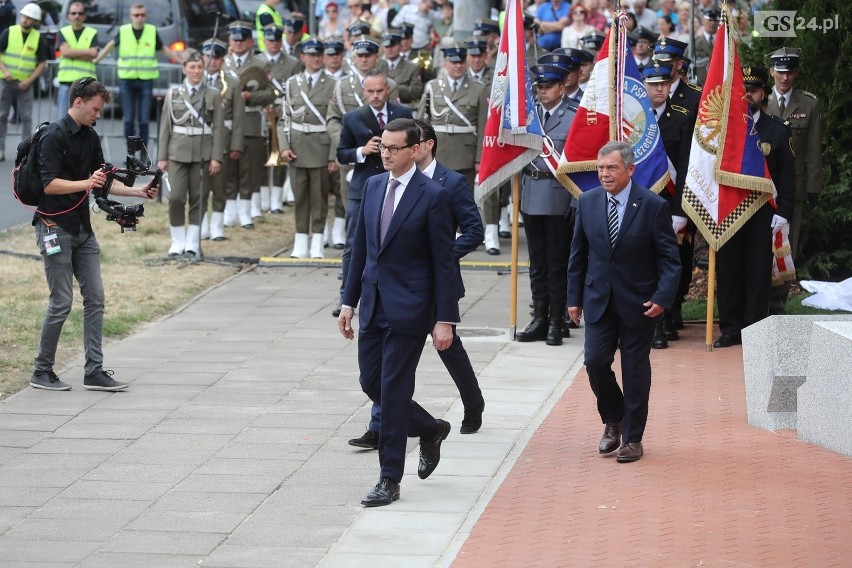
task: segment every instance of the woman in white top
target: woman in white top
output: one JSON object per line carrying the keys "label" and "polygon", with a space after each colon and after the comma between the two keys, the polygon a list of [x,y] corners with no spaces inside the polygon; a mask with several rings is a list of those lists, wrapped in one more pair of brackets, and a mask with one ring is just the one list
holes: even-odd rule
{"label": "woman in white top", "polygon": [[561,46],[567,48],[582,48],[580,40],[583,36],[595,31],[594,28],[586,24],[586,18],[588,11],[582,2],[578,2],[571,8],[570,15],[572,22],[563,29],[561,37]]}

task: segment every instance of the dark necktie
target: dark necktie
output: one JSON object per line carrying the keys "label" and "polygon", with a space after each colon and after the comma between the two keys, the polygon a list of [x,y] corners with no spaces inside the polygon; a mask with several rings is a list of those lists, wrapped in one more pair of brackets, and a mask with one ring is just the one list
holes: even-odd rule
{"label": "dark necktie", "polygon": [[714,45],[714,42],[715,34],[711,34],[709,37],[709,42],[711,49]]}
{"label": "dark necktie", "polygon": [[656,108],[654,108],[653,110],[652,108],[654,116],[657,117],[658,117],[658,112]]}
{"label": "dark necktie", "polygon": [[779,106],[781,117],[784,118],[784,116],[786,109],[786,96],[781,96],[779,102]]}
{"label": "dark necktie", "polygon": [[385,120],[384,122],[383,112],[378,112],[377,115],[377,119],[379,126],[381,130],[384,130],[386,125]]}
{"label": "dark necktie", "polygon": [[381,215],[380,228],[380,245],[382,245],[389,227],[394,210],[395,194],[396,189],[401,183],[395,179],[389,180],[389,183]]}
{"label": "dark necktie", "polygon": [[307,84],[309,89],[313,88],[312,87],[312,76],[309,75],[307,78]]}
{"label": "dark necktie", "polygon": [[191,87],[190,94],[190,98],[194,97],[196,93],[197,89],[196,87]]}
{"label": "dark necktie", "polygon": [[544,116],[544,122],[546,123],[549,119],[551,115],[549,111],[545,111]]}
{"label": "dark necktie", "polygon": [[618,234],[618,216],[617,211],[618,201],[615,196],[611,196],[609,199],[610,204],[608,216],[608,226],[611,245],[614,247]]}
{"label": "dark necktie", "polygon": [[458,89],[458,83],[457,81],[453,81],[452,86],[452,93],[455,93]]}

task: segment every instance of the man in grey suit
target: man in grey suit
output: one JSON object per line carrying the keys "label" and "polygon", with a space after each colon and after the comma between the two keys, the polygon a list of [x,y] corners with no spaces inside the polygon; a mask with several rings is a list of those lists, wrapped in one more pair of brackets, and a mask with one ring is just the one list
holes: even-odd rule
{"label": "man in grey suit", "polygon": [[[576,324],[585,311],[585,364],[600,416],[606,426],[598,451],[604,455],[618,449],[617,462],[635,462],[643,456],[642,440],[647,419],[651,379],[650,350],[656,321],[673,302],[678,286],[681,268],[677,244],[672,228],[669,207],[663,198],[631,181],[635,169],[633,150],[625,142],[609,142],[598,152],[598,175],[602,185],[583,194],[579,199],[569,265],[569,315]],[[612,369],[615,351],[620,345],[623,392]]]}
{"label": "man in grey suit", "polygon": [[[530,260],[530,282],[535,319],[515,338],[521,342],[546,340],[547,345],[562,345],[567,291],[567,265],[570,248],[573,212],[571,208],[572,196],[556,178],[540,156],[523,169],[521,205]],[[545,133],[551,140],[555,149],[561,152],[577,109],[565,97],[564,79],[567,72],[565,67],[541,63],[531,68],[539,101],[537,109]]]}

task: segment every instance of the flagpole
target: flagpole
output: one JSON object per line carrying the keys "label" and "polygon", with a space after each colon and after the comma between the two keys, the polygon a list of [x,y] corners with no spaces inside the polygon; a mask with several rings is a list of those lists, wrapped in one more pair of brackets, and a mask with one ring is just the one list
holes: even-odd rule
{"label": "flagpole", "polygon": [[511,189],[512,187],[512,233],[510,303],[510,312],[509,316],[510,336],[513,341],[515,339],[517,320],[518,256],[519,252],[518,240],[518,227],[520,195],[520,175],[517,173],[512,176]]}
{"label": "flagpole", "polygon": [[712,351],[713,337],[714,311],[715,296],[716,262],[716,250],[710,246],[709,251],[708,276],[707,305],[706,314],[705,345],[705,351]]}

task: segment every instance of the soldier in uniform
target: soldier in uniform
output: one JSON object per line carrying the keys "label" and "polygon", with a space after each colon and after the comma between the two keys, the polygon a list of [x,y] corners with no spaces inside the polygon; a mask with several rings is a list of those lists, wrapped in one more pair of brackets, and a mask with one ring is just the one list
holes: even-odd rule
{"label": "soldier in uniform", "polygon": [[474,22],[474,27],[472,34],[475,38],[484,40],[487,45],[487,54],[492,67],[499,47],[500,33],[499,22],[488,19],[479,19]]}
{"label": "soldier in uniform", "polygon": [[[270,129],[283,104],[284,85],[289,78],[304,69],[302,63],[294,57],[284,54],[282,50],[283,28],[268,24],[263,30],[266,50],[256,57],[263,63],[276,98],[272,104],[264,108],[264,114]],[[263,212],[283,213],[284,191],[284,182],[286,178],[286,166],[272,166],[272,173],[271,180],[267,169],[265,177],[266,185],[260,185],[260,207]],[[280,148],[269,150],[278,152]]]}
{"label": "soldier in uniform", "polygon": [[772,235],[791,219],[795,194],[795,160],[792,149],[792,136],[789,128],[782,120],[767,113],[766,102],[770,91],[768,70],[760,67],[743,68],[744,81],[750,110],[771,177],[776,189],[776,210],[768,202],[755,212],[717,253],[717,295],[721,336],[714,343],[714,347],[721,348],[742,343],[740,330],[768,316],[772,266]]}
{"label": "soldier in uniform", "polygon": [[657,39],[659,34],[656,33],[642,26],[641,26],[634,32],[635,38],[635,44],[633,48],[633,57],[638,67],[641,71],[642,67],[650,65],[653,54],[653,46]]}
{"label": "soldier in uniform", "polygon": [[[341,174],[341,169],[339,168],[329,176],[331,180],[330,194],[335,197],[333,223],[330,230],[326,227],[326,233],[330,232],[331,241],[335,249],[341,250],[345,247],[346,237],[345,219],[346,213],[346,201],[342,193]],[[337,81],[341,80],[346,72],[342,67],[345,48],[342,38],[332,38],[324,41],[324,55],[323,60],[325,73]]]}
{"label": "soldier in uniform", "polygon": [[[254,229],[253,218],[260,217],[260,187],[267,141],[263,135],[261,119],[263,107],[273,102],[275,97],[274,93],[266,78],[263,60],[252,56],[252,26],[246,22],[238,21],[232,23],[228,26],[230,54],[225,61],[225,73],[239,80],[241,85],[241,96],[245,105],[242,115],[234,115],[233,120],[241,123],[243,129],[244,143],[241,159],[231,174],[232,179],[238,179],[239,197],[237,208],[239,223],[244,229]],[[229,226],[230,220],[226,214],[225,225]]]}
{"label": "soldier in uniform", "polygon": [[[179,86],[171,88],[165,98],[159,132],[158,168],[169,173],[171,188],[169,198],[169,215],[171,242],[168,254],[173,260],[184,253],[193,259],[200,250],[200,224],[210,186],[210,177],[219,172],[223,151],[224,129],[222,103],[220,93],[203,82],[204,66],[200,52],[189,48],[182,55],[185,80]],[[186,228],[188,206],[188,225]]]}
{"label": "soldier in uniform", "polygon": [[585,92],[594,64],[596,57],[602,46],[605,36],[601,32],[595,31],[581,38],[583,50],[587,52],[592,57],[588,57],[583,62],[580,68],[579,86]]}
{"label": "soldier in uniform", "polygon": [[[335,147],[332,142],[322,110],[327,108],[334,92],[336,81],[322,71],[324,44],[313,36],[299,44],[300,59],[305,67],[305,71],[291,77],[286,83],[284,97],[285,103],[283,120],[279,123],[279,142],[281,146],[281,156],[289,162],[291,182],[295,196],[295,211],[296,233],[291,258],[323,258],[323,235],[327,217],[330,174],[339,168],[335,160]],[[310,233],[310,252],[307,246]]]}
{"label": "soldier in uniform", "polygon": [[[212,177],[211,184],[212,196],[211,211],[208,224],[206,210],[201,229],[201,239],[210,238],[215,241],[225,240],[224,229],[225,210],[230,206],[232,215],[236,216],[236,198],[238,191],[238,184],[231,174],[242,156],[242,149],[244,144],[242,124],[233,120],[234,115],[239,116],[244,112],[244,103],[241,96],[239,81],[235,77],[225,74],[222,69],[225,55],[227,51],[227,44],[217,38],[205,41],[202,48],[205,71],[205,83],[221,94],[223,109],[223,150],[220,173]],[[230,184],[226,180],[232,180]]]}
{"label": "soldier in uniform", "polygon": [[401,42],[403,38],[401,34],[393,30],[382,36],[382,44],[385,54],[383,60],[387,68],[386,75],[396,83],[399,91],[399,102],[411,106],[417,104],[422,96],[424,87],[421,77],[421,69],[411,61],[400,56]]}
{"label": "soldier in uniform", "polygon": [[[688,225],[688,219],[682,209],[682,198],[691,147],[695,117],[684,107],[673,103],[669,98],[672,79],[672,67],[657,61],[645,67],[642,72],[652,109],[655,114],[666,153],[676,171],[676,181],[673,194],[668,190],[664,190],[659,194],[668,201],[671,214],[673,230],[678,239],[681,264],[691,269],[693,252],[694,224],[684,234],[679,233]],[[672,311],[679,311],[691,279],[682,273],[679,288],[672,309],[665,311],[664,317],[657,322],[651,346],[656,349],[668,348],[668,341],[680,339],[672,319]]]}
{"label": "soldier in uniform", "polygon": [[[573,230],[572,196],[560,183],[542,157],[538,157],[523,169],[521,203],[530,261],[530,283],[533,302],[533,321],[515,337],[519,342],[546,341],[547,345],[561,345],[563,341],[567,294],[567,268]],[[557,151],[561,152],[577,109],[565,96],[564,79],[566,72],[565,67],[541,63],[531,68],[538,97],[537,111],[545,133]]]}
{"label": "soldier in uniform", "polygon": [[470,79],[482,83],[485,87],[486,92],[490,94],[494,73],[494,67],[487,65],[489,61],[488,45],[485,39],[473,37],[464,42],[467,49],[467,74]]}
{"label": "soldier in uniform", "polygon": [[401,43],[400,52],[401,57],[411,60],[417,60],[419,53],[412,48],[414,31],[414,25],[410,23],[405,22],[398,28],[402,33],[403,38]]}
{"label": "soldier in uniform", "polygon": [[533,16],[525,13],[523,23],[525,39],[525,50],[527,67],[530,68],[536,64],[539,55],[536,36],[537,34],[538,27]]}
{"label": "soldier in uniform", "polygon": [[[282,43],[282,49],[285,54],[293,57],[297,57],[297,47],[303,36],[303,31],[305,20],[305,16],[298,12],[292,12],[283,20],[284,40]],[[299,71],[303,70],[300,65]]]}
{"label": "soldier in uniform", "polygon": [[705,83],[709,67],[710,60],[712,56],[715,39],[720,23],[721,11],[714,8],[709,8],[703,11],[703,31],[695,36],[695,68],[697,81],[700,86]]}
{"label": "soldier in uniform", "polygon": [[[804,205],[806,201],[811,209],[815,207],[822,188],[822,159],[820,113],[819,104],[815,95],[793,87],[799,71],[800,50],[796,48],[788,48],[784,47],[770,54],[771,67],[770,72],[774,81],[774,87],[769,97],[768,112],[787,121],[792,131],[793,149],[795,157],[795,198],[793,210],[793,216],[790,220],[790,243],[794,259],[797,252]],[[784,313],[784,306],[789,288],[789,284],[773,287],[770,313]]]}
{"label": "soldier in uniform", "polygon": [[[487,110],[487,92],[482,84],[469,79],[466,73],[466,48],[458,46],[443,48],[445,77],[437,78],[428,82],[416,115],[430,123],[436,131],[438,139],[438,161],[465,176],[472,189],[481,157]],[[492,254],[499,254],[498,220],[499,216],[499,201],[495,199],[493,206],[484,208],[486,248]]]}

